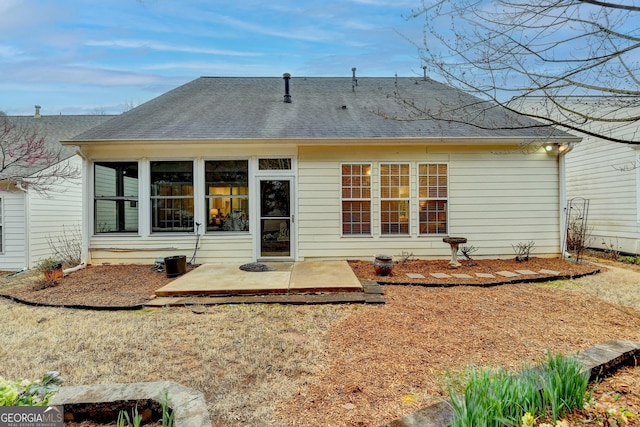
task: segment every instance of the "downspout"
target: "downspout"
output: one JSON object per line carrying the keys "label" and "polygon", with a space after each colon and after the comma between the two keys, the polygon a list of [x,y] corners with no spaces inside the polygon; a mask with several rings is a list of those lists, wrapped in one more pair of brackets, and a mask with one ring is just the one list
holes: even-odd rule
{"label": "downspout", "polygon": [[566,228],[566,212],[567,208],[566,203],[567,199],[566,182],[566,161],[565,157],[574,147],[574,143],[568,143],[567,148],[559,152],[558,156],[559,168],[559,184],[560,230],[560,240],[561,244],[560,251],[562,258],[566,258],[571,255],[566,250],[567,245],[565,232]]}
{"label": "downspout", "polygon": [[89,236],[90,212],[88,200],[89,195],[89,191],[87,186],[89,165],[88,157],[79,146],[76,152],[82,159],[82,172],[83,180],[82,178],[81,203],[82,214],[83,220],[81,225],[82,233],[81,266],[85,266],[90,262],[89,255],[89,244],[90,240]]}

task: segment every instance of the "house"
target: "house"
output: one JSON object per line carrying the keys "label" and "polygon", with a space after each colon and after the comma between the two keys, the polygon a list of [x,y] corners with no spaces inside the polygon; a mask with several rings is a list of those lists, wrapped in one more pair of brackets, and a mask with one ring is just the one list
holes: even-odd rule
{"label": "house", "polygon": [[[555,256],[560,254],[563,188],[560,170],[562,148],[580,139],[548,128],[489,130],[460,123],[417,119],[412,108],[450,108],[470,96],[427,78],[358,78],[354,76],[345,78],[265,77],[200,77],[62,143],[78,146],[85,163],[85,258],[92,263],[149,263],[160,257],[197,253],[197,263],[269,261],[273,260],[372,259],[374,254],[407,255],[424,258],[448,258],[451,249],[442,239],[447,236],[465,236],[478,257],[514,257],[514,245],[535,241],[535,256]],[[504,110],[490,109],[483,112],[486,122],[510,124],[511,117]]]}
{"label": "house", "polygon": [[[629,254],[640,254],[640,145],[613,142],[587,134],[566,156],[566,181],[567,205],[569,210],[565,212],[570,230],[579,230],[584,223],[586,234],[586,247]],[[595,110],[600,115],[606,115],[610,118],[624,114],[637,117],[640,111],[637,106],[637,97],[622,97],[610,98],[599,96],[568,96],[557,99],[558,103],[585,114],[593,115]],[[585,125],[581,118],[573,119],[565,112],[561,120],[570,120],[579,127],[599,134],[629,141],[639,141],[637,135],[640,128],[637,122],[620,123],[616,122],[604,122]],[[530,97],[524,105],[529,113],[560,118],[556,104],[542,97]],[[620,108],[628,100],[628,106],[623,113]]]}
{"label": "house", "polygon": [[[27,185],[23,186],[0,180],[0,271],[15,271],[32,267],[41,259],[52,256],[52,251],[48,243],[50,239],[55,242],[65,232],[69,238],[77,230],[81,230],[82,210],[82,183],[80,179],[73,181],[64,181],[57,184],[55,190],[45,194],[35,191]],[[68,164],[72,167],[81,168],[82,162],[74,147],[61,147],[59,140],[70,138],[77,134],[106,121],[114,116],[88,115],[40,115],[40,107],[37,106],[34,116],[12,116],[0,117],[0,120],[8,120],[11,128],[17,132],[26,131],[32,135],[44,138],[44,143],[49,147],[62,150],[60,159],[63,164]],[[21,171],[26,176],[40,172],[38,168]]]}

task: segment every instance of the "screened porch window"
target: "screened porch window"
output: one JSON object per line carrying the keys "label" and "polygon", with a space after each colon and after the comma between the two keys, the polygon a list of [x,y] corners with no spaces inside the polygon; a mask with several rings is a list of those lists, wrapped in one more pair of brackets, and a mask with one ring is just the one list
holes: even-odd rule
{"label": "screened porch window", "polygon": [[228,160],[226,161],[205,161],[206,203],[207,231],[249,231],[249,195],[248,160]]}
{"label": "screened porch window", "polygon": [[138,162],[95,162],[94,167],[94,233],[138,232],[138,182]]}
{"label": "screened porch window", "polygon": [[409,231],[410,211],[409,212],[410,200],[410,165],[407,163],[382,163],[380,166],[380,199],[381,235],[408,235]]}
{"label": "screened porch window", "polygon": [[448,171],[447,164],[419,164],[419,226],[420,234],[438,234],[447,235],[448,217],[447,211],[448,199]]}
{"label": "screened porch window", "polygon": [[154,161],[150,163],[151,205],[151,223],[153,232],[185,232],[194,230],[193,161]]}
{"label": "screened porch window", "polygon": [[367,235],[371,235],[371,164],[343,164],[341,167],[341,182],[342,188],[341,192],[342,222],[342,234],[346,236]]}

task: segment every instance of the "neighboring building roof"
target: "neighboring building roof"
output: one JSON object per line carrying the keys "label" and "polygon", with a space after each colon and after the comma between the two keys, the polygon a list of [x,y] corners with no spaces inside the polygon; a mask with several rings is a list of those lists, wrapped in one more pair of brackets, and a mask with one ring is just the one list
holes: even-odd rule
{"label": "neighboring building roof", "polygon": [[[15,125],[17,129],[35,131],[38,137],[44,137],[46,145],[50,147],[60,148],[62,156],[61,161],[74,155],[76,151],[76,147],[70,146],[61,146],[60,141],[69,139],[76,135],[113,118],[116,115],[35,115],[33,116],[6,116],[0,117],[0,121],[5,118]],[[32,170],[28,170],[25,175],[38,172],[39,168],[35,168]]]}
{"label": "neighboring building roof", "polygon": [[[315,139],[369,139],[426,138],[440,139],[459,138],[514,138],[518,139],[549,138],[552,132],[554,138],[578,140],[573,135],[550,128],[507,129],[515,123],[524,120],[497,108],[486,109],[479,114],[478,105],[481,101],[451,87],[424,78],[358,78],[356,85],[352,78],[303,77],[291,78],[289,84],[292,103],[284,103],[285,85],[283,78],[225,77],[201,77],[166,93],[115,118],[75,137],[66,143],[102,140],[134,141],[248,139],[306,140]],[[415,120],[412,116],[412,107],[399,103],[396,94],[418,107],[438,111],[445,110],[471,103],[475,111],[469,111],[470,116],[482,117],[482,123],[491,129],[485,129],[453,121]]]}

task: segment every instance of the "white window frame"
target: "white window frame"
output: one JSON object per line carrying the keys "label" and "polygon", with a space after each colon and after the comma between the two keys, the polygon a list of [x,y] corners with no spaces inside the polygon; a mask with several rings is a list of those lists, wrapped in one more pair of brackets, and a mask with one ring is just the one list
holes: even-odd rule
{"label": "white window frame", "polygon": [[[379,223],[381,236],[411,236],[411,223],[412,219],[411,206],[411,178],[412,164],[409,162],[382,162],[379,165],[378,177],[379,175],[379,206],[380,214]],[[390,195],[384,198],[385,189],[389,189],[393,193],[393,186],[384,184],[386,180],[383,174],[383,168],[397,166],[401,168],[406,167],[407,171],[406,175],[399,173],[397,177],[401,180],[406,177],[406,186],[402,185],[398,185],[397,190],[397,196]],[[384,223],[385,212],[383,206],[386,202],[406,202],[406,211],[400,212],[400,210],[394,213],[398,215],[399,220],[394,223],[390,222]],[[406,220],[400,221],[403,216],[406,216]],[[404,225],[406,228],[406,232],[401,229]],[[391,230],[395,225],[398,230]],[[406,192],[406,194],[401,193]]]}
{"label": "white window frame", "polygon": [[[428,236],[444,236],[448,235],[449,225],[449,192],[450,194],[449,166],[447,162],[420,162],[417,166],[417,173],[418,179],[417,190],[418,212],[418,231],[419,235]],[[436,231],[435,233],[422,233],[422,227],[421,214],[422,216],[421,206],[423,202],[432,202],[430,201],[444,202],[444,210],[446,227],[443,232]],[[423,175],[421,175],[421,166],[434,166],[438,168],[441,166],[446,166],[446,174],[444,175],[446,182],[445,191],[446,195],[444,197],[440,192],[439,183],[436,183],[436,196],[429,196],[429,186],[427,182],[427,196],[422,198],[420,192],[422,188],[421,183]],[[440,177],[439,171],[435,176],[436,180]],[[435,211],[436,215],[442,211]],[[428,179],[429,175],[428,174],[424,176]]]}
{"label": "white window frame", "polygon": [[[91,190],[93,195],[92,220],[94,226],[93,235],[111,235],[120,233],[123,234],[139,234],[140,230],[140,200],[139,198],[141,186],[140,162],[136,160],[127,160],[123,161],[113,160],[97,160],[92,163],[92,177],[93,187]],[[97,177],[96,170],[96,166],[101,165],[108,164],[111,163],[129,163],[137,165],[137,171],[138,175],[137,180],[137,195],[133,196],[124,194],[120,195],[111,195],[105,196],[96,194],[96,183]],[[97,206],[96,201],[105,201],[124,202],[135,203],[137,206],[137,226],[136,230],[122,230],[106,232],[102,232],[98,230],[99,225],[96,220],[97,212]]]}
{"label": "white window frame", "polygon": [[[209,226],[205,225],[205,232],[211,234],[228,234],[233,232],[238,233],[249,234],[252,228],[251,224],[252,216],[251,196],[252,190],[251,182],[252,178],[251,167],[252,169],[251,160],[248,158],[215,158],[205,159],[203,163],[204,200],[207,220],[205,223],[206,224],[212,220],[209,208],[211,200],[219,199],[220,200],[229,200],[232,207],[233,203],[233,200],[246,200],[246,201],[248,207],[247,218],[243,219],[247,221],[247,230],[225,230],[221,228],[220,230],[209,230]],[[247,163],[247,194],[233,194],[215,195],[209,194],[209,191],[207,187],[206,168],[207,163],[212,162],[228,162],[231,161],[242,161]]]}
{"label": "white window frame", "polygon": [[[372,178],[373,164],[370,162],[342,162],[340,165],[340,197],[341,201],[340,206],[340,225],[341,235],[344,237],[371,237],[373,230],[373,215],[372,211],[373,205],[373,185]],[[357,233],[345,233],[345,226],[344,217],[345,213],[344,208],[344,204],[351,202],[369,202],[369,210],[368,215],[369,219],[368,224],[369,231],[364,233],[363,232]],[[362,178],[368,175],[360,174],[361,184],[357,186],[349,185],[350,195],[354,195],[352,190],[360,190],[360,197],[344,197],[345,190],[343,168],[345,166],[352,166],[369,167],[368,182],[369,197],[362,197],[362,190],[367,187],[362,185]],[[359,223],[361,228],[367,223],[360,221]],[[356,176],[352,174],[349,176],[353,177]],[[349,222],[355,224],[359,222]],[[361,210],[361,214],[365,212]]]}
{"label": "white window frame", "polygon": [[[197,188],[196,184],[197,168],[196,159],[162,159],[158,160],[149,160],[148,177],[147,185],[149,189],[149,210],[150,230],[152,234],[159,234],[166,233],[173,234],[184,233],[182,234],[192,233],[196,230],[197,206]],[[192,195],[187,195],[172,196],[152,195],[151,186],[153,185],[152,176],[154,163],[182,163],[180,162],[191,163],[192,167],[191,172],[192,178],[191,176]],[[186,229],[166,230],[168,229],[153,230],[154,201],[159,200],[166,200],[177,201],[188,200],[192,200],[193,210],[192,223],[191,227],[183,227]]]}

